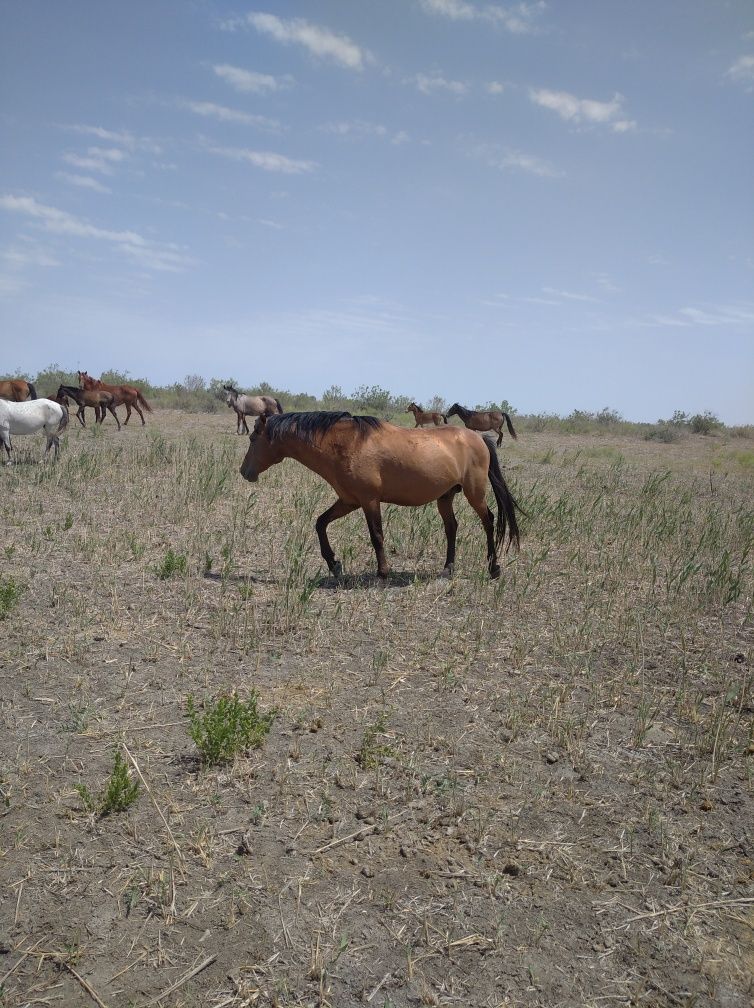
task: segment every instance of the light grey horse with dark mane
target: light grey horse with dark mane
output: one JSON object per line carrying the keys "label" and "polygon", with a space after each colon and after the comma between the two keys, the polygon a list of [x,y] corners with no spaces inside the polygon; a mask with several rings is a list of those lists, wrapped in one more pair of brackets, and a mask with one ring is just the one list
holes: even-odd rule
{"label": "light grey horse with dark mane", "polygon": [[226,392],[226,404],[235,410],[237,418],[237,434],[250,433],[246,420],[247,416],[268,416],[284,413],[283,408],[279,400],[273,397],[264,395],[256,396],[251,396],[240,392],[231,385],[223,385]]}

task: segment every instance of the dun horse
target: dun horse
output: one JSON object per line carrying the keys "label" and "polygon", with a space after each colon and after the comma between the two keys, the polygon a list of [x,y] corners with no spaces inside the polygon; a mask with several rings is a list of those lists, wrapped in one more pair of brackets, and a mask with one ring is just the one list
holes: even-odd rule
{"label": "dun horse", "polygon": [[283,414],[283,407],[278,399],[266,395],[252,396],[241,393],[231,385],[225,385],[226,397],[226,404],[236,412],[237,420],[237,434],[250,433],[246,420],[246,416],[254,416]]}
{"label": "dun horse", "polygon": [[124,422],[124,427],[129,422],[132,408],[139,414],[143,426],[145,421],[141,407],[152,413],[152,409],[139,389],[135,387],[126,385],[111,385],[93,378],[85,371],[78,371],[79,387],[86,390],[104,390],[113,394],[112,406],[116,407],[122,404],[126,406],[126,418]]}
{"label": "dun horse", "polygon": [[426,411],[413,402],[408,405],[407,410],[413,413],[415,420],[415,426],[420,427],[426,424],[433,424],[440,427],[443,423],[447,424],[447,418],[443,413],[434,411]]}
{"label": "dun horse", "polygon": [[12,450],[11,435],[19,435],[32,434],[44,429],[47,439],[47,443],[43,458],[47,457],[50,447],[54,446],[54,455],[57,460],[59,449],[58,433],[66,427],[68,422],[68,412],[65,407],[49,399],[38,398],[32,401],[18,402],[0,401],[0,442],[6,449],[8,465],[12,464],[11,452]]}
{"label": "dun horse", "polygon": [[103,423],[108,410],[115,420],[119,431],[122,427],[114,408],[114,395],[108,391],[92,389],[81,389],[74,386],[60,385],[54,400],[60,402],[67,398],[71,398],[77,403],[78,407],[76,415],[82,427],[86,427],[85,416],[85,408],[90,407],[94,409],[95,417],[95,423]]}
{"label": "dun horse", "polygon": [[[255,483],[260,473],[289,456],[327,480],[337,494],[337,501],[318,518],[315,525],[322,555],[333,577],[342,574],[342,566],[333,553],[326,531],[329,524],[359,508],[364,511],[381,578],[388,576],[381,517],[381,503],[418,507],[435,500],[444,524],[448,547],[443,574],[450,577],[455,563],[457,523],[453,510],[453,497],[461,490],[481,520],[487,539],[487,559],[490,576],[496,578],[501,574],[496,555],[508,528],[508,544],[518,544],[519,534],[515,512],[516,504],[504,480],[492,440],[455,426],[421,430],[402,428],[369,416],[352,417],[348,412],[310,412],[258,418],[240,472],[245,479]],[[497,504],[497,527],[486,500],[486,486],[489,479]]]}
{"label": "dun horse", "polygon": [[501,445],[503,438],[503,422],[505,422],[512,438],[517,440],[517,435],[513,427],[511,419],[508,413],[499,410],[479,411],[469,410],[455,402],[448,411],[447,416],[457,415],[468,429],[480,432],[493,431],[498,432],[497,446]]}
{"label": "dun horse", "polygon": [[4,380],[0,380],[0,399],[4,399],[16,402],[23,402],[29,400],[35,400],[38,398],[35,387],[32,383],[22,379],[8,379]]}

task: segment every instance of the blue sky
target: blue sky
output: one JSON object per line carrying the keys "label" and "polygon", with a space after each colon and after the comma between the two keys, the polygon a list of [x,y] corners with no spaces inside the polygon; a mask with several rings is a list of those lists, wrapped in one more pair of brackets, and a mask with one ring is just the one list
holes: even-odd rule
{"label": "blue sky", "polygon": [[189,0],[71,0],[4,3],[0,15],[0,122],[4,136],[0,181],[0,369],[34,371],[53,362],[97,372],[112,367],[165,384],[194,373],[311,392],[376,384],[424,401],[436,393],[469,404],[506,398],[521,412],[614,408],[637,421],[710,408],[729,423],[754,421],[754,197],[753,193],[754,7],[746,0],[528,2],[508,5],[472,0],[322,0],[239,4]]}

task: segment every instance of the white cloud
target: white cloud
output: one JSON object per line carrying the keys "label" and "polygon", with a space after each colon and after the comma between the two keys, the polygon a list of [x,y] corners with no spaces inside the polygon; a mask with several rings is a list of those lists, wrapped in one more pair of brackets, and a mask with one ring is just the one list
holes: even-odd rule
{"label": "white cloud", "polygon": [[89,176],[78,175],[60,171],[56,173],[56,177],[72,185],[105,194],[109,194],[113,191],[98,180]]}
{"label": "white cloud", "polygon": [[0,209],[24,215],[36,220],[47,230],[53,233],[74,237],[100,240],[111,244],[146,268],[162,271],[178,272],[192,264],[193,260],[177,245],[151,241],[132,231],[117,231],[98,227],[65,211],[42,204],[32,197],[5,195],[0,197]]}
{"label": "white cloud", "polygon": [[350,120],[327,123],[321,127],[323,132],[329,133],[344,137],[348,136],[356,138],[367,138],[372,137],[386,140],[395,145],[407,142],[410,138],[407,132],[401,130],[394,132],[382,124],[359,120]]}
{"label": "white cloud", "polygon": [[547,89],[531,89],[529,98],[536,104],[555,112],[564,120],[578,124],[585,123],[589,124],[608,125],[616,132],[623,132],[635,128],[636,122],[622,118],[624,97],[616,93],[611,101],[603,102],[592,99],[581,99],[567,92],[552,91]]}
{"label": "white cloud", "polygon": [[238,148],[208,147],[212,153],[234,160],[247,161],[256,167],[267,171],[285,174],[302,174],[312,172],[318,167],[316,162],[298,159],[293,159],[278,153]]}
{"label": "white cloud", "polygon": [[249,71],[229,64],[213,65],[214,73],[239,92],[260,94],[277,91],[292,86],[293,78],[288,75],[278,77],[253,71]]}
{"label": "white cloud", "polygon": [[543,287],[542,292],[548,295],[566,300],[584,302],[599,303],[599,299],[587,294],[571,292],[570,291],[548,287]]}
{"label": "white cloud", "polygon": [[366,62],[370,60],[369,54],[346,35],[336,33],[327,28],[312,24],[301,18],[285,19],[272,14],[261,12],[250,12],[242,19],[234,19],[225,23],[225,27],[232,30],[244,24],[250,26],[284,44],[294,44],[301,45],[317,58],[329,60],[349,69],[362,70]]}
{"label": "white cloud", "polygon": [[547,7],[546,3],[541,0],[537,2],[522,2],[509,6],[490,4],[479,6],[473,5],[465,0],[420,0],[420,5],[427,13],[442,16],[454,21],[481,21],[499,25],[514,34],[528,34],[538,30],[537,20]]}
{"label": "white cloud", "polygon": [[69,152],[63,154],[62,159],[67,163],[84,170],[97,171],[104,174],[112,174],[113,166],[125,159],[126,155],[120,148],[111,148],[89,147],[85,156]]}
{"label": "white cloud", "polygon": [[496,81],[487,82],[486,89],[489,94],[498,95],[503,93],[506,87],[506,85],[500,82]]}
{"label": "white cloud", "polygon": [[552,178],[561,177],[562,173],[547,162],[536,156],[512,149],[502,149],[496,146],[483,144],[471,149],[470,154],[483,160],[491,167],[506,170],[521,171],[541,177],[547,177]]}
{"label": "white cloud", "polygon": [[132,134],[126,131],[114,131],[94,126],[77,124],[65,127],[71,131],[86,135],[96,136],[98,139],[112,143],[120,144],[125,147],[134,148],[137,144],[137,140]]}
{"label": "white cloud", "polygon": [[235,122],[275,130],[280,130],[280,124],[275,120],[259,115],[253,115],[237,110],[232,109],[210,102],[185,101],[180,104],[197,115],[214,118],[224,122]]}
{"label": "white cloud", "polygon": [[468,90],[468,84],[464,82],[446,79],[438,74],[427,75],[419,73],[412,79],[419,91],[424,94],[427,95],[440,91],[445,91],[458,96],[466,94]]}
{"label": "white cloud", "polygon": [[643,325],[671,327],[712,326],[718,327],[725,326],[743,326],[750,327],[754,319],[754,305],[749,304],[741,305],[706,305],[702,307],[687,306],[679,309],[674,315],[660,314],[651,316]]}
{"label": "white cloud", "polygon": [[37,246],[32,245],[22,248],[15,247],[2,251],[2,258],[14,268],[20,268],[29,266],[48,267],[58,267],[62,264],[46,250]]}
{"label": "white cloud", "polygon": [[745,55],[737,59],[728,70],[726,75],[738,83],[742,83],[750,91],[754,85],[754,55]]}

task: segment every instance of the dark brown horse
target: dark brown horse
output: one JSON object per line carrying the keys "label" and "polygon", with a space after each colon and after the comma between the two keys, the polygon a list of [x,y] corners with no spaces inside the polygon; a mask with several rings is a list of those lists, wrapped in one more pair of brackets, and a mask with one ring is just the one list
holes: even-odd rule
{"label": "dark brown horse", "polygon": [[0,381],[0,398],[16,402],[23,402],[27,400],[34,400],[38,398],[35,387],[32,383],[22,379],[6,379]]}
{"label": "dark brown horse", "polygon": [[443,423],[447,424],[447,418],[443,413],[434,411],[426,411],[413,402],[408,405],[407,410],[413,413],[415,420],[415,426],[420,427],[426,424],[433,424],[440,427]]}
{"label": "dark brown horse", "polygon": [[138,388],[126,385],[111,385],[90,377],[86,371],[78,371],[79,388],[90,390],[95,389],[104,390],[113,394],[113,407],[123,404],[126,406],[126,418],[124,422],[124,427],[128,423],[133,407],[141,418],[142,426],[146,423],[140,405],[150,413],[152,409]]}
{"label": "dark brown horse", "polygon": [[511,419],[508,413],[498,410],[476,411],[469,410],[455,402],[448,411],[447,416],[457,415],[468,429],[480,432],[493,431],[498,432],[497,446],[501,445],[503,438],[503,422],[505,422],[512,438],[517,440],[517,435],[513,427]]}
{"label": "dark brown horse", "polygon": [[95,422],[100,424],[104,422],[106,411],[110,412],[117,424],[117,429],[121,430],[121,425],[114,408],[114,395],[108,391],[92,389],[81,389],[74,386],[60,385],[54,400],[63,404],[67,398],[73,399],[78,404],[78,409],[76,415],[82,427],[86,427],[85,416],[85,408],[90,407],[94,409],[95,417]]}
{"label": "dark brown horse", "polygon": [[[376,556],[379,577],[388,577],[381,517],[381,502],[407,506],[420,506],[436,500],[446,531],[447,547],[444,575],[452,574],[455,559],[457,524],[453,509],[453,496],[462,491],[482,522],[487,538],[488,571],[493,579],[501,574],[496,555],[508,529],[509,542],[518,544],[519,534],[515,512],[516,504],[503,478],[492,441],[455,426],[418,430],[399,427],[369,416],[354,417],[345,412],[310,412],[258,417],[241,470],[242,477],[255,483],[260,473],[289,456],[324,478],[336,492],[338,500],[315,521],[322,554],[333,577],[342,574],[342,564],[336,560],[326,533],[327,525],[361,507],[364,512]],[[486,500],[486,485],[490,481],[498,507],[497,527]]]}

